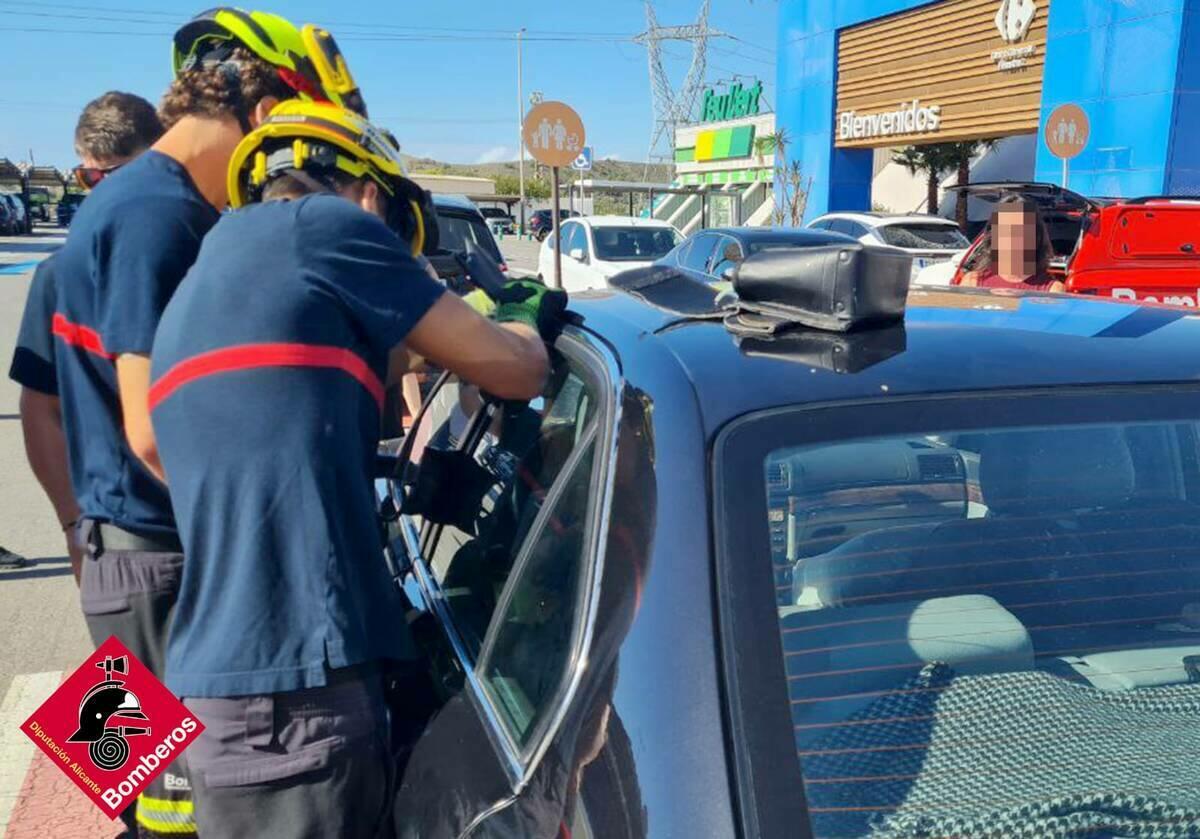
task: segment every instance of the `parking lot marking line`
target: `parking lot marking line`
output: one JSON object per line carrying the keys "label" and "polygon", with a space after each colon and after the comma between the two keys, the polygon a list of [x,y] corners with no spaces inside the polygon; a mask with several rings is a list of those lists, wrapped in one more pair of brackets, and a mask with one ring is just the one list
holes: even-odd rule
{"label": "parking lot marking line", "polygon": [[0,265],[0,274],[5,275],[13,275],[22,274],[31,270],[39,264],[40,260],[29,261]]}
{"label": "parking lot marking line", "polygon": [[21,725],[34,711],[60,685],[63,675],[61,670],[41,673],[15,675],[0,707],[0,839],[5,835],[15,804],[22,789],[25,776],[35,752],[34,743],[20,731]]}

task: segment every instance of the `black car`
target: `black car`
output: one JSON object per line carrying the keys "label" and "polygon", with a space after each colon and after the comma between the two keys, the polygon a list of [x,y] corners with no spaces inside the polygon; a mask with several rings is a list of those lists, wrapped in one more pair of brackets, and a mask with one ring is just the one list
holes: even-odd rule
{"label": "black car", "polygon": [[34,222],[29,214],[29,210],[25,208],[25,200],[15,192],[0,193],[0,204],[5,205],[0,211],[5,212],[6,222],[0,222],[0,227],[6,226],[8,235],[22,235],[34,232]]}
{"label": "black car", "polygon": [[58,226],[63,227],[69,227],[72,220],[76,212],[86,197],[85,194],[67,192],[63,197],[58,204],[56,213]]}
{"label": "black car", "polygon": [[728,227],[703,229],[692,234],[655,264],[678,270],[695,280],[708,283],[727,281],[729,273],[748,257],[758,253],[805,248],[836,242],[851,241],[850,237],[835,233],[789,228]]}
{"label": "black car", "polygon": [[901,322],[908,262],[852,242],[805,250],[801,268],[769,253],[747,260],[733,277],[737,308],[716,310],[711,289],[663,269],[647,270],[638,282],[573,298],[574,320],[554,346],[552,374],[542,397],[526,404],[496,402],[451,377],[441,381],[407,442],[405,480],[379,484],[396,575],[412,603],[412,625],[432,664],[431,718],[402,765],[395,823],[402,837],[955,837],[1192,835],[1200,821],[1196,776],[1200,724],[1200,351],[1200,321],[1186,313],[1079,297],[913,289]]}
{"label": "black car", "polygon": [[[536,210],[530,217],[528,227],[539,242],[544,240],[553,230],[553,213],[550,209]],[[572,217],[579,217],[580,213],[568,210],[559,210],[559,222]]]}
{"label": "black car", "polygon": [[507,272],[507,267],[494,237],[479,208],[470,200],[460,196],[435,194],[433,200],[437,214],[439,246],[437,252],[426,254],[440,277],[446,281],[457,291],[462,292],[463,270],[454,255],[464,253],[467,241],[477,245],[500,265],[502,271]]}
{"label": "black car", "polygon": [[7,199],[7,195],[0,195],[0,235],[13,235],[19,232],[18,218],[14,207]]}

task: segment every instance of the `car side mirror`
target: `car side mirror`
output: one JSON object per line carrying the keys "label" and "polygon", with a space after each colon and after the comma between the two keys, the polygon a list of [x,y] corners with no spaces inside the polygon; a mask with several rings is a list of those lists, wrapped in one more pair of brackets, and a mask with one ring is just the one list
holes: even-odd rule
{"label": "car side mirror", "polygon": [[587,256],[582,248],[574,248],[569,251],[569,256],[576,261],[586,263],[588,260]]}
{"label": "car side mirror", "polygon": [[723,269],[720,275],[721,279],[728,282],[732,282],[735,278],[738,267],[736,264]]}

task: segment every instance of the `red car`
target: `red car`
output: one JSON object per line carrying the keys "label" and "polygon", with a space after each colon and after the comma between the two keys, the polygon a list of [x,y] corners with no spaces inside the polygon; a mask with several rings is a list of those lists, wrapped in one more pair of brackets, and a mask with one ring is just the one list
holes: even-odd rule
{"label": "red car", "polygon": [[[1177,197],[1153,197],[1132,199],[1088,198],[1053,184],[977,184],[951,189],[993,205],[1006,195],[1017,194],[1037,202],[1047,224],[1055,253],[1050,272],[1064,281],[1069,292],[1197,308],[1200,298],[1200,200]],[[982,233],[960,263],[952,284],[959,285],[963,274],[972,269]]]}

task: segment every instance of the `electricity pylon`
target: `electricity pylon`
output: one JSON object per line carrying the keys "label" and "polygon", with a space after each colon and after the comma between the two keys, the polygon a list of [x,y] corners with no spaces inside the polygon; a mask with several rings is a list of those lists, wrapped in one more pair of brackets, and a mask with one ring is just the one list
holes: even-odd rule
{"label": "electricity pylon", "polygon": [[[711,0],[703,0],[696,23],[679,26],[660,26],[651,0],[645,0],[647,30],[634,38],[635,42],[644,44],[647,50],[654,111],[654,118],[649,157],[653,159],[674,159],[661,148],[664,137],[672,153],[676,128],[690,122],[705,80],[708,40],[717,37],[725,37],[726,33],[710,28],[708,24]],[[664,41],[679,41],[691,43],[693,48],[691,65],[681,86],[675,91],[663,65],[663,45]]]}

